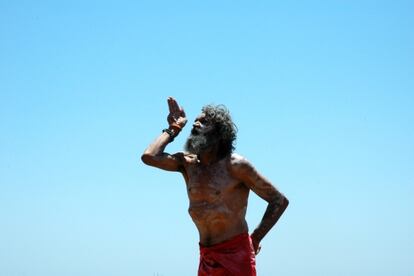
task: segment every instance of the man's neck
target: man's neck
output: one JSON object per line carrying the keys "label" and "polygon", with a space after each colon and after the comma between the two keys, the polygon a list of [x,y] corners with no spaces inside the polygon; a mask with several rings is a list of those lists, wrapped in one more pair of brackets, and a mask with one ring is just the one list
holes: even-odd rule
{"label": "man's neck", "polygon": [[198,155],[198,159],[199,159],[201,164],[204,165],[210,165],[218,161],[218,148],[219,147],[215,146],[214,147],[207,149],[199,154]]}

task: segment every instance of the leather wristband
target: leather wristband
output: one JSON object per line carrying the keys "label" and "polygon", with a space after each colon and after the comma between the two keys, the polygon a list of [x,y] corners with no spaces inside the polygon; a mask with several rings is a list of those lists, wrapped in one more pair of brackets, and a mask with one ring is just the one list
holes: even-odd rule
{"label": "leather wristband", "polygon": [[170,142],[172,142],[176,136],[176,134],[174,130],[170,129],[163,129],[162,132],[166,132],[170,137]]}

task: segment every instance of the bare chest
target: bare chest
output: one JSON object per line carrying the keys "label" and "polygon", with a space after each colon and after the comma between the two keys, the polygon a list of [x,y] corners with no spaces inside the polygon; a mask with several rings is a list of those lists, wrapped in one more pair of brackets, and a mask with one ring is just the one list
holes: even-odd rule
{"label": "bare chest", "polygon": [[188,178],[187,183],[187,190],[190,201],[195,202],[207,202],[211,203],[221,199],[233,190],[238,183],[238,182],[230,173],[225,164],[219,162],[219,163],[208,166],[195,165],[188,168],[187,173]]}

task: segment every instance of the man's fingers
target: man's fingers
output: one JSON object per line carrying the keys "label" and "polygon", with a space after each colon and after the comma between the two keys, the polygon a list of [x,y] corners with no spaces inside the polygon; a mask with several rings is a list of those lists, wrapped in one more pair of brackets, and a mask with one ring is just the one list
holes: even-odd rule
{"label": "man's fingers", "polygon": [[256,250],[256,253],[254,254],[258,255],[261,249],[261,245],[260,244]]}
{"label": "man's fingers", "polygon": [[170,97],[168,99],[168,103],[170,112],[174,113],[178,113],[180,112],[180,108],[179,108],[178,104],[174,98]]}
{"label": "man's fingers", "polygon": [[169,107],[169,111],[170,113],[174,112],[173,102],[173,98],[172,97],[168,97],[167,102]]}
{"label": "man's fingers", "polygon": [[173,98],[172,103],[173,111],[176,113],[180,113],[180,109],[178,104]]}

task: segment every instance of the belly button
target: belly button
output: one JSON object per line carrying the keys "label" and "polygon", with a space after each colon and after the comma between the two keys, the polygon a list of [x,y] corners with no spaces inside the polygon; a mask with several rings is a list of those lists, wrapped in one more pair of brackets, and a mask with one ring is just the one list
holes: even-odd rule
{"label": "belly button", "polygon": [[219,195],[221,193],[218,189],[215,193],[217,195]]}

